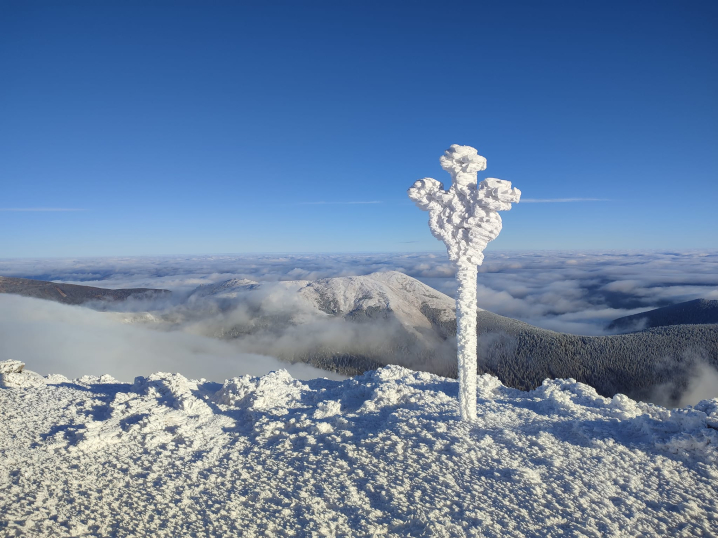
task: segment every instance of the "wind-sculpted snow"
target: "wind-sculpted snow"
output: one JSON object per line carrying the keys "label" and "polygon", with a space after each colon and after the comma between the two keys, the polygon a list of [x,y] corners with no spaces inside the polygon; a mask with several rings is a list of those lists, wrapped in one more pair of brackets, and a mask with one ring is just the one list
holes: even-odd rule
{"label": "wind-sculpted snow", "polygon": [[491,375],[477,376],[477,421],[457,422],[457,381],[392,366],[341,382],[319,379],[299,382],[282,370],[262,377],[236,377],[221,385],[163,372],[122,384],[107,376],[69,380],[56,376],[44,377],[42,386],[0,389],[0,536],[58,536],[439,536],[712,536],[718,527],[718,400],[705,400],[693,408],[670,410],[618,395],[610,400],[574,380],[551,380],[529,393],[507,388]]}
{"label": "wind-sculpted snow", "polygon": [[14,360],[5,360],[0,363],[0,387],[8,388],[13,387],[27,387],[36,386],[44,384],[44,380],[41,375],[30,371],[24,370],[25,364],[20,361]]}

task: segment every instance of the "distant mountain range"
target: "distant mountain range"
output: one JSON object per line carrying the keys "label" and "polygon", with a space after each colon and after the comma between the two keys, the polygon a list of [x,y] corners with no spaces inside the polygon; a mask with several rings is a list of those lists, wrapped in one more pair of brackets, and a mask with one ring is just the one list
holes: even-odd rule
{"label": "distant mountain range", "polygon": [[[330,278],[312,281],[259,282],[235,279],[196,288],[184,303],[168,311],[114,313],[124,322],[148,324],[166,329],[179,329],[237,342],[244,351],[268,354],[293,362],[301,362],[351,376],[391,363],[448,376],[456,376],[455,303],[452,298],[402,273],[392,271],[360,276]],[[651,323],[672,324],[626,334],[593,337],[573,335],[546,330],[483,310],[477,311],[479,340],[479,370],[497,375],[505,385],[525,390],[535,388],[547,378],[572,378],[590,385],[606,397],[619,393],[646,400],[660,387],[665,402],[677,401],[701,364],[718,367],[718,323],[695,324],[697,319],[712,320],[708,315],[692,315],[685,312],[711,312],[712,301],[691,301],[689,309],[668,307],[641,314]],[[57,293],[48,292],[31,296],[56,299],[62,289],[62,302],[69,302],[71,289],[80,287],[81,294],[72,304],[79,304],[81,298],[103,298],[102,291],[114,298],[164,290],[113,290],[46,283],[39,284],[53,287]]]}
{"label": "distant mountain range", "polygon": [[697,299],[652,310],[638,314],[617,318],[609,324],[608,330],[614,331],[631,332],[648,328],[687,324],[718,324],[718,300]]}
{"label": "distant mountain range", "polygon": [[172,293],[168,290],[140,288],[126,289],[109,289],[78,285],[57,283],[52,282],[10,277],[0,277],[0,292],[50,300],[65,304],[77,305],[93,301],[115,301],[124,300],[131,297],[143,298]]}

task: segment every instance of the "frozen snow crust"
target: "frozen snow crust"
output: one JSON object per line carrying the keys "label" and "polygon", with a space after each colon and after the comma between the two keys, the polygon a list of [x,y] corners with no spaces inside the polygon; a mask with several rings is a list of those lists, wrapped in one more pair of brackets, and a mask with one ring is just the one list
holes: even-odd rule
{"label": "frozen snow crust", "polygon": [[[133,384],[119,383],[107,376],[68,380],[56,375],[38,379],[14,363],[15,387],[0,389],[0,536],[463,536],[715,536],[718,530],[718,399],[703,401],[694,408],[672,410],[633,401],[622,395],[606,400],[589,387],[571,380],[548,381],[530,393],[507,388],[491,375],[478,376],[477,421],[458,421],[457,381],[392,366],[341,382],[319,379],[301,383],[282,370],[259,378],[246,376],[230,379],[222,385],[164,373],[137,378]],[[31,376],[33,383],[23,384],[16,376]]]}

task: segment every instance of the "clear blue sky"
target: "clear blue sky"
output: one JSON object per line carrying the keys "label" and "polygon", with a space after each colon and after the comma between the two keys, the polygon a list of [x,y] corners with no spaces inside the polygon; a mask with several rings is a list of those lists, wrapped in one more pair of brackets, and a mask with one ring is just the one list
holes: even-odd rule
{"label": "clear blue sky", "polygon": [[[520,204],[504,215],[504,230],[492,248],[718,248],[718,1],[375,2],[247,2],[0,1],[0,257],[201,253],[442,250],[443,246],[429,235],[427,215],[407,201],[406,188],[425,175],[449,182],[437,159],[451,143],[473,145],[489,160],[485,175],[510,180],[531,199],[588,198],[608,200]],[[7,211],[39,208],[78,209],[83,211]]]}

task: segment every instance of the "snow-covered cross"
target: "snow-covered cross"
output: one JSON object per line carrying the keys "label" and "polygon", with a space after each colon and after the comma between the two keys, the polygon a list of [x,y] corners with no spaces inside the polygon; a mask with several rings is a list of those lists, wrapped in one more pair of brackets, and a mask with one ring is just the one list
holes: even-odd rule
{"label": "snow-covered cross", "polygon": [[457,308],[458,373],[460,388],[459,399],[461,418],[465,420],[474,420],[476,416],[477,336],[476,330],[477,300],[476,296],[477,268],[484,260],[483,251],[489,242],[498,236],[502,228],[502,221],[498,211],[511,209],[511,203],[519,203],[521,192],[508,181],[488,177],[477,186],[477,173],[486,169],[486,159],[478,154],[476,148],[453,144],[440,159],[441,167],[452,175],[452,185],[448,190],[444,190],[443,184],[432,178],[426,178],[416,181],[407,194],[420,208],[429,212],[429,224],[432,234],[446,244],[449,258],[457,267],[458,292]]}

